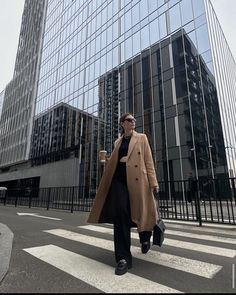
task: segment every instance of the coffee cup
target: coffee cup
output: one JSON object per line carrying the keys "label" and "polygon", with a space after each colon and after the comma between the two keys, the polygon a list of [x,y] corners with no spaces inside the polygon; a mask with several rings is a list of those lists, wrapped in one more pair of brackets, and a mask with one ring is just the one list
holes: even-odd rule
{"label": "coffee cup", "polygon": [[106,162],[106,158],[107,152],[106,150],[101,150],[99,153],[99,159],[101,163],[105,163]]}

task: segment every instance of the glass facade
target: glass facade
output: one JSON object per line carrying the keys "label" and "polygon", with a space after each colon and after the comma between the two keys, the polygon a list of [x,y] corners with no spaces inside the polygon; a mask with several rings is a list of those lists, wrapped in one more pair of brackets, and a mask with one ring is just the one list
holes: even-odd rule
{"label": "glass facade", "polygon": [[[88,124],[85,133],[95,135],[88,136],[86,141],[77,146],[78,154],[88,155],[81,158],[81,168],[90,169],[89,175],[95,175],[98,170],[97,163],[99,149],[105,149],[110,153],[113,148],[113,142],[119,135],[118,121],[120,114],[127,111],[133,112],[137,120],[137,131],[146,133],[151,143],[159,180],[180,180],[187,179],[190,171],[198,178],[209,177],[228,176],[228,164],[226,160],[226,144],[224,120],[222,120],[222,111],[227,116],[220,100],[215,64],[220,62],[214,55],[213,47],[218,45],[212,43],[209,19],[209,1],[199,0],[122,0],[118,1],[104,0],[83,1],[49,0],[48,2],[36,106],[36,117],[63,102],[90,117],[94,124]],[[85,180],[80,178],[80,184],[84,184]],[[235,62],[231,71],[235,73]],[[93,181],[95,187],[98,181]]]}
{"label": "glass facade", "polygon": [[119,116],[125,112],[132,112],[136,118],[136,130],[147,134],[150,142],[159,180],[187,180],[190,172],[199,179],[235,176],[235,119],[233,115],[235,108],[235,77],[236,69],[235,64],[209,0],[47,0],[45,8],[45,23],[40,54],[41,58],[35,103],[33,133],[31,139],[30,158],[33,166],[74,158],[78,164],[79,176],[75,185],[85,186],[95,191],[99,182],[100,168],[98,160],[98,150],[105,149],[111,154],[114,140],[119,136]]}

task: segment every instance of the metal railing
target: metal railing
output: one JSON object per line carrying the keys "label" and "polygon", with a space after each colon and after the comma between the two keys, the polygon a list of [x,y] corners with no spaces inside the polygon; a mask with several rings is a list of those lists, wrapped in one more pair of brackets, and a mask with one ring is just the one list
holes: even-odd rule
{"label": "metal railing", "polygon": [[[173,219],[191,221],[197,221],[200,225],[204,222],[232,224],[236,224],[236,178],[229,178],[227,179],[210,179],[197,181],[193,180],[165,182],[159,182],[160,188],[160,211],[163,219]],[[40,188],[21,188],[9,189],[5,191],[0,191],[0,204],[7,205],[35,207],[40,207],[48,209],[58,209],[74,211],[83,211],[88,212],[91,210],[96,192],[96,190],[84,186],[82,187],[62,187]]]}

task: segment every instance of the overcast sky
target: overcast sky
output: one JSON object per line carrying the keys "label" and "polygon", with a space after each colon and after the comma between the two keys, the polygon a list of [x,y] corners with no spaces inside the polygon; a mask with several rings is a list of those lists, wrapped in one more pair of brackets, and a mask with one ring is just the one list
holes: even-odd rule
{"label": "overcast sky", "polygon": [[[13,73],[18,43],[22,15],[24,3],[24,0],[0,0],[0,92],[3,90],[13,77]],[[236,21],[236,0],[211,0],[214,6],[214,8],[233,54],[236,60],[236,39],[235,35]]]}

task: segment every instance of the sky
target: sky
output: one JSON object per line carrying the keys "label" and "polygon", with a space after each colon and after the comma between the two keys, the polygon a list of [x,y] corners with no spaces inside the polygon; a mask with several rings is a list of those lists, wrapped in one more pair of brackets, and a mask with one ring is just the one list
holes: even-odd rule
{"label": "sky", "polygon": [[[3,90],[13,77],[14,66],[15,62],[19,36],[22,16],[24,4],[24,0],[0,0],[0,68],[0,92]],[[236,0],[211,0],[223,30],[228,43],[236,61],[236,40],[235,36],[236,20]]]}

